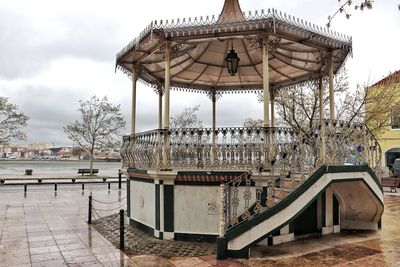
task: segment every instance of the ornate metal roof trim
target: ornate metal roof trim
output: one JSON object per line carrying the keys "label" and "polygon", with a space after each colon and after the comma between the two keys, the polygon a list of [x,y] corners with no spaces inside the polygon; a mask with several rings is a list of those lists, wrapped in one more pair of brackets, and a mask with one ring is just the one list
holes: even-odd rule
{"label": "ornate metal roof trim", "polygon": [[[189,35],[193,32],[209,31],[211,33],[216,33],[233,31],[244,26],[254,27],[254,30],[258,28],[257,23],[265,23],[265,20],[271,20],[275,31],[277,26],[285,28],[285,26],[295,26],[300,30],[304,30],[317,35],[321,38],[325,39],[325,42],[331,45],[339,42],[342,46],[346,46],[351,49],[352,38],[351,37],[315,24],[306,21],[276,10],[277,9],[269,9],[266,13],[263,8],[261,11],[243,13],[245,19],[226,20],[222,23],[218,23],[220,16],[202,16],[193,18],[189,18],[154,21],[141,32],[138,37],[133,40],[123,49],[117,54],[117,61],[133,49],[140,43],[150,36],[152,38],[153,33],[160,31],[164,33],[166,38],[176,36],[180,36]],[[289,24],[287,25],[281,25],[281,22]],[[250,24],[254,21],[254,25]]]}
{"label": "ornate metal roof trim", "polygon": [[[312,77],[308,76],[306,80],[293,81],[292,83],[281,84],[277,85],[271,85],[271,90],[280,91],[302,87],[306,85],[311,83],[318,82],[320,74],[316,74]],[[233,94],[245,93],[252,94],[262,94],[264,91],[261,84],[260,86],[255,86],[251,88],[247,87],[248,88],[232,87],[227,87],[219,88],[218,92],[222,95]],[[189,85],[179,84],[171,84],[171,90],[179,91],[184,92],[190,92],[194,93],[209,94],[212,90],[216,89],[205,86],[204,88],[194,88]],[[156,92],[159,88],[163,86],[162,84],[154,84],[144,80],[140,75],[138,80],[147,87],[151,87]],[[130,71],[126,69],[121,66],[118,66],[118,70],[122,71],[130,79],[132,79],[132,75]],[[326,78],[326,75],[323,75],[323,78]]]}

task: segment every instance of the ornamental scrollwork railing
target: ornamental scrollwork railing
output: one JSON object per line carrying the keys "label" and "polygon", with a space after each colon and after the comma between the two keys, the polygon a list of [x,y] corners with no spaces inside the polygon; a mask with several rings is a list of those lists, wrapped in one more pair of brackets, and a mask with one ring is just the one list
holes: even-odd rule
{"label": "ornamental scrollwork railing", "polygon": [[[375,172],[378,177],[381,175],[381,160],[382,150],[377,140],[365,124],[357,123],[350,123],[343,121],[336,121],[324,120],[322,125],[317,122],[311,130],[306,133],[294,135],[296,137],[291,144],[292,152],[296,160],[291,163],[295,164],[299,161],[304,161],[306,167],[301,168],[298,164],[291,168],[279,167],[280,172],[263,172],[246,171],[241,175],[232,180],[227,182],[222,186],[224,203],[224,230],[232,228],[269,208],[273,206],[292,192],[311,176],[314,171],[323,164],[328,165],[363,165],[368,164]],[[322,141],[325,140],[325,157],[321,160]],[[285,150],[279,149],[280,153],[286,153]],[[279,143],[283,143],[276,140]]]}
{"label": "ornamental scrollwork railing", "polygon": [[290,128],[266,128],[226,127],[216,128],[214,133],[211,128],[185,129],[160,129],[123,137],[121,152],[124,167],[161,170],[169,169],[180,170],[184,169],[225,170],[258,170],[262,168],[274,173],[285,172],[305,172],[322,164],[331,165],[354,165],[367,164],[373,168],[379,168],[381,164],[381,149],[375,137],[364,124],[359,124],[326,120],[323,124],[315,123],[313,129],[306,131],[296,131]]}

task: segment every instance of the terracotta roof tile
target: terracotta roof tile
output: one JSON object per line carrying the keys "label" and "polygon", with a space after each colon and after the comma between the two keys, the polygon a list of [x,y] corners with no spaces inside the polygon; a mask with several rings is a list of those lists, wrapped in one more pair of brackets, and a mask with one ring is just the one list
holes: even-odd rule
{"label": "terracotta roof tile", "polygon": [[381,86],[395,84],[400,83],[400,70],[397,71],[391,74],[379,81],[370,87]]}

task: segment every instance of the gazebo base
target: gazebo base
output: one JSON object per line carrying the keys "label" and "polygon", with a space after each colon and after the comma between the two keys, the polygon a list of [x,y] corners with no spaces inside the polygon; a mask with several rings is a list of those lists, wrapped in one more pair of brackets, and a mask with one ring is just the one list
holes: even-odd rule
{"label": "gazebo base", "polygon": [[[128,215],[132,225],[162,239],[218,243],[218,257],[241,257],[248,254],[250,247],[257,245],[273,245],[291,241],[309,234],[318,233],[323,235],[340,232],[340,229],[354,229],[377,230],[383,210],[383,194],[378,180],[373,171],[367,166],[322,166],[308,177],[300,174],[282,175],[264,174],[252,177],[245,171],[171,171],[165,172],[128,169]],[[221,183],[226,184],[222,188]],[[221,225],[223,230],[221,236]]]}

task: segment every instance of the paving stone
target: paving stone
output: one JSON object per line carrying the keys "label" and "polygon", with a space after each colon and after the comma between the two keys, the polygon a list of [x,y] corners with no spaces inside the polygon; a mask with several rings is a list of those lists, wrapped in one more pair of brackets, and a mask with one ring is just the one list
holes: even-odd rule
{"label": "paving stone", "polygon": [[[134,256],[146,254],[147,255],[152,255],[165,258],[170,258],[176,256],[195,256],[216,255],[216,248],[215,244],[188,242],[165,240],[160,240],[130,225],[125,225],[125,251],[128,256]],[[93,226],[106,238],[117,247],[119,247],[119,217],[115,215],[111,215],[94,221]]]}

